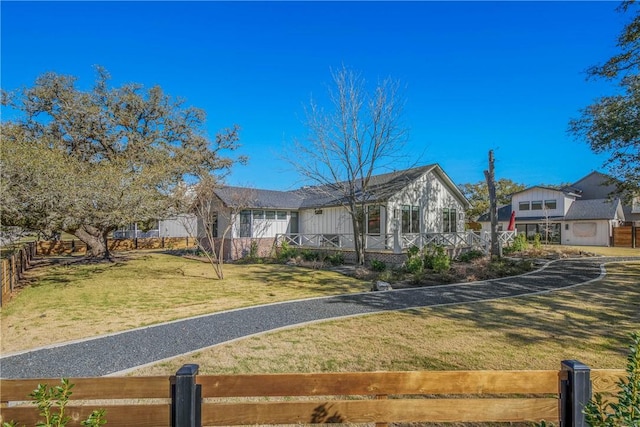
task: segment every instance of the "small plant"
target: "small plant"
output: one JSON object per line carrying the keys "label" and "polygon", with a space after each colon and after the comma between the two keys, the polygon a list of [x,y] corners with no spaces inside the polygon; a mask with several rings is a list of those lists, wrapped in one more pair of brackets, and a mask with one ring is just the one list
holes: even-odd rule
{"label": "small plant", "polygon": [[522,233],[518,233],[515,238],[513,242],[506,252],[521,252],[525,251],[529,248],[529,244],[527,240],[526,235]]}
{"label": "small plant", "polygon": [[[36,405],[43,420],[36,423],[36,427],[65,427],[72,419],[65,412],[67,404],[72,393],[71,390],[74,386],[68,379],[63,378],[60,385],[51,387],[45,384],[40,384],[29,396]],[[103,425],[107,422],[105,418],[106,411],[102,409],[92,411],[87,420],[81,421],[81,426],[98,427]],[[17,423],[14,421],[2,423],[2,427],[17,427]]]}
{"label": "small plant", "polygon": [[251,241],[249,251],[248,257],[253,260],[258,258],[258,243],[255,241]]}
{"label": "small plant", "polygon": [[387,267],[385,262],[377,260],[372,260],[370,264],[371,264],[371,268],[373,271],[380,272],[385,271]]}
{"label": "small plant", "polygon": [[297,249],[292,247],[286,242],[282,242],[277,252],[277,257],[278,261],[283,262],[285,262],[293,258],[297,255]]}
{"label": "small plant", "polygon": [[584,412],[586,421],[590,426],[595,427],[640,426],[640,332],[636,332],[631,335],[632,341],[630,348],[630,352],[627,358],[627,364],[626,369],[627,377],[617,383],[620,390],[617,395],[617,403],[609,402],[605,402],[601,393],[596,393],[593,398],[585,407]]}
{"label": "small plant", "polygon": [[537,250],[541,249],[542,246],[541,241],[541,235],[537,233],[537,234],[534,235],[533,248]]}
{"label": "small plant", "polygon": [[327,260],[330,264],[335,266],[344,264],[344,254],[341,252],[337,252],[327,257]]}
{"label": "small plant", "polygon": [[317,252],[309,250],[304,250],[300,253],[304,261],[318,261],[320,258],[320,254]]}
{"label": "small plant", "polygon": [[424,267],[423,259],[421,257],[417,256],[412,256],[406,261],[405,266],[406,270],[410,273],[415,274],[421,273],[423,271]]}
{"label": "small plant", "polygon": [[420,251],[419,247],[418,247],[414,245],[407,249],[408,256],[410,257],[410,258],[418,255]]}
{"label": "small plant", "polygon": [[482,251],[474,249],[463,253],[458,256],[458,260],[462,262],[466,262],[467,263],[472,261],[473,260],[478,259],[484,257],[484,253]]}
{"label": "small plant", "polygon": [[451,261],[444,247],[440,245],[437,245],[430,248],[426,253],[424,259],[424,264],[425,268],[431,269],[437,273],[442,273],[448,271],[450,268],[450,263]]}

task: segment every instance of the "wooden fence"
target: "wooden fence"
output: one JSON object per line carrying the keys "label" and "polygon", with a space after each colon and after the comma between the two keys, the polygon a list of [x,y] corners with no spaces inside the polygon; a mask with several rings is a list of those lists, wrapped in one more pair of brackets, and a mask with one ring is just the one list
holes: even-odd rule
{"label": "wooden fence", "polygon": [[[113,239],[107,239],[107,244],[110,251],[123,251],[157,249],[182,249],[195,247],[196,243],[193,238],[185,237],[162,237],[158,238]],[[86,252],[86,245],[82,242],[78,240],[62,240],[60,241],[38,241],[36,251],[38,255],[63,255],[75,253],[81,254]]]}
{"label": "wooden fence", "polygon": [[[378,426],[393,422],[518,422],[548,420],[564,427],[585,425],[581,407],[591,398],[591,390],[611,394],[617,391],[617,383],[626,373],[622,370],[593,370],[577,361],[563,361],[559,371],[459,371],[334,373],[239,375],[197,375],[198,365],[185,365],[172,377],[111,377],[70,379],[75,386],[67,410],[72,419],[69,426],[77,426],[94,409],[105,408],[108,426],[165,426],[188,427],[202,426],[339,423],[374,423]],[[59,379],[0,379],[0,421],[16,420],[19,424],[33,425],[39,420],[37,409],[26,402],[28,394],[40,384],[59,385]]]}
{"label": "wooden fence", "polygon": [[613,227],[613,246],[617,247],[640,248],[640,227],[626,226],[622,226],[618,227]]}
{"label": "wooden fence", "polygon": [[23,276],[24,272],[30,267],[31,261],[35,255],[36,247],[35,242],[31,242],[24,245],[9,255],[2,258],[0,269],[0,281],[1,285],[0,300],[0,307],[2,307],[10,298],[19,281]]}

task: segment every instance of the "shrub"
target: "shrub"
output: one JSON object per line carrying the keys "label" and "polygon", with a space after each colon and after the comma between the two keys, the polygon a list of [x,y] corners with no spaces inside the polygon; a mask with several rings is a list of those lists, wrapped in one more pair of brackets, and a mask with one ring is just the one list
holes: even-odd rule
{"label": "shrub", "polygon": [[327,257],[327,260],[330,264],[335,266],[344,264],[344,254],[341,252],[337,252]]}
{"label": "shrub", "polygon": [[511,253],[514,252],[521,252],[526,250],[530,247],[525,234],[519,233],[521,234],[517,234],[513,242],[509,248],[508,248],[507,252]]}
{"label": "shrub", "polygon": [[536,235],[535,233],[533,244],[534,249],[538,250],[541,249],[542,246],[541,241],[541,235],[537,233]]}
{"label": "shrub", "polygon": [[474,249],[463,253],[458,256],[458,260],[462,262],[466,262],[467,263],[472,261],[472,260],[484,257],[484,253],[482,251]]}
{"label": "shrub", "polygon": [[[51,387],[44,384],[38,384],[37,388],[28,395],[36,405],[43,420],[35,425],[43,427],[64,427],[73,419],[65,413],[66,406],[72,393],[71,390],[74,386],[68,379],[63,378],[59,386]],[[106,424],[105,413],[105,409],[93,410],[86,420],[81,421],[81,426],[98,427]],[[2,427],[15,427],[18,425],[14,421],[2,423]]]}
{"label": "shrub", "polygon": [[406,271],[414,274],[419,273],[423,271],[424,267],[423,259],[421,257],[417,256],[412,256],[406,261],[405,266]]}
{"label": "shrub", "polygon": [[387,267],[385,262],[377,260],[372,260],[370,264],[373,271],[381,272],[386,270]]}
{"label": "shrub", "polygon": [[408,256],[411,258],[419,254],[420,250],[417,246],[414,245],[407,249]]}
{"label": "shrub", "polygon": [[308,250],[303,250],[301,253],[303,260],[308,261],[318,261],[320,258],[320,254],[317,252],[313,251],[306,249]]}
{"label": "shrub", "polygon": [[627,377],[619,382],[617,384],[620,390],[617,395],[617,403],[610,402],[604,403],[603,397],[600,393],[596,393],[591,401],[585,405],[584,413],[586,422],[593,427],[640,426],[640,332],[636,332],[632,334],[632,343],[630,346],[630,352],[627,358],[627,364],[626,369]]}
{"label": "shrub", "polygon": [[424,267],[432,270],[437,273],[441,273],[450,270],[450,259],[444,247],[440,245],[436,245],[428,249],[425,255],[424,260]]}
{"label": "shrub", "polygon": [[278,261],[283,262],[285,262],[293,258],[297,255],[297,249],[292,247],[286,242],[282,242],[277,253],[277,257]]}

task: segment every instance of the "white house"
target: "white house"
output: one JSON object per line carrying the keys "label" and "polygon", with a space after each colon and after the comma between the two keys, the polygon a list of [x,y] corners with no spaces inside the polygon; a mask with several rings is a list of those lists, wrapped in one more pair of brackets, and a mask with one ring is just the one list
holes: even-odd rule
{"label": "white house", "polygon": [[[632,209],[623,205],[620,199],[608,197],[616,188],[608,183],[608,176],[597,172],[593,172],[571,185],[560,189],[538,186],[528,188],[512,195],[511,204],[501,207],[498,212],[499,227],[506,231],[513,211],[515,213],[515,226],[518,233],[524,233],[530,240],[538,233],[544,241],[568,245],[610,246],[614,228],[627,222],[640,220],[640,215],[632,214]],[[490,216],[486,214],[478,218],[484,230],[490,230]]]}
{"label": "white house", "polygon": [[[257,250],[262,254],[271,250],[277,237],[286,237],[290,243],[305,246],[324,246],[342,248],[353,248],[353,228],[351,219],[344,205],[344,195],[337,185],[305,187],[292,191],[277,191],[232,187],[216,189],[217,203],[221,207],[209,225],[217,238],[224,238],[225,252],[232,258],[241,257],[250,250]],[[363,215],[368,250],[393,249],[394,233],[401,239],[401,246],[420,245],[428,233],[454,233],[464,231],[464,212],[470,206],[468,201],[439,165],[434,164],[405,170],[372,176],[367,193],[359,195],[366,205]]]}

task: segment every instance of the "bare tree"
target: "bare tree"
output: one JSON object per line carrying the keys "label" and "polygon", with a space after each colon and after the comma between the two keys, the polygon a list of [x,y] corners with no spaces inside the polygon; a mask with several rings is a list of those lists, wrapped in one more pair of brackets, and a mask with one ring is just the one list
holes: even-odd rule
{"label": "bare tree", "polygon": [[249,188],[235,189],[227,198],[226,204],[215,192],[223,187],[214,178],[209,176],[201,179],[195,186],[183,189],[179,196],[182,212],[188,212],[195,216],[195,222],[190,217],[182,216],[182,222],[190,238],[194,239],[198,248],[204,255],[213,268],[218,279],[224,279],[224,275],[225,241],[237,226],[240,213],[248,208],[255,199],[255,191]]}
{"label": "bare tree", "polygon": [[317,189],[345,208],[351,218],[357,262],[363,265],[366,239],[364,227],[365,208],[371,197],[369,185],[372,174],[398,157],[399,149],[406,143],[407,131],[401,120],[405,100],[400,94],[398,81],[388,78],[381,81],[369,92],[365,80],[357,73],[343,66],[336,71],[332,70],[333,86],[328,89],[328,109],[324,110],[312,100],[306,112],[306,123],[309,133],[307,140],[294,142],[296,157],[290,161],[302,176],[318,185]]}

